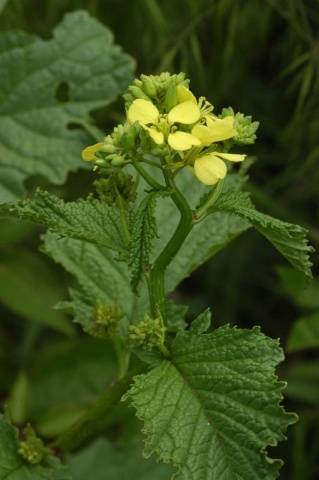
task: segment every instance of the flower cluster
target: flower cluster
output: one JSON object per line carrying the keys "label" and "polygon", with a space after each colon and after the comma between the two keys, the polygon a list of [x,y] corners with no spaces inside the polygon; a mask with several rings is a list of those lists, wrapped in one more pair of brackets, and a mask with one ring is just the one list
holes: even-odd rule
{"label": "flower cluster", "polygon": [[158,76],[142,76],[134,81],[124,96],[126,103],[126,121],[124,125],[120,125],[102,142],[87,148],[83,151],[83,160],[94,160],[96,164],[102,167],[122,167],[134,160],[143,161],[144,156],[150,154],[160,159],[161,165],[175,172],[186,166],[190,167],[196,178],[206,185],[214,185],[227,175],[227,162],[242,162],[247,155],[228,152],[235,143],[240,145],[253,143],[258,124],[242,114],[235,114],[231,108],[223,110],[222,115],[218,116],[213,113],[214,107],[203,97],[197,99],[188,87],[188,83],[183,74],[171,75],[165,73]]}

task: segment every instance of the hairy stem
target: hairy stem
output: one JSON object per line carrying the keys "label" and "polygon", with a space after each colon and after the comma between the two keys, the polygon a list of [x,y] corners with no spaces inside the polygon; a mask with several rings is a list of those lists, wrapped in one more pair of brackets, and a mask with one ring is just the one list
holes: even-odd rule
{"label": "hairy stem", "polygon": [[178,252],[189,233],[192,227],[193,221],[192,211],[187,201],[183,195],[178,189],[175,184],[171,173],[164,170],[164,174],[167,187],[171,190],[171,197],[179,210],[181,215],[178,225],[173,235],[165,247],[156,260],[150,273],[149,289],[152,313],[155,317],[159,312],[165,319],[165,280],[164,282],[165,270]]}

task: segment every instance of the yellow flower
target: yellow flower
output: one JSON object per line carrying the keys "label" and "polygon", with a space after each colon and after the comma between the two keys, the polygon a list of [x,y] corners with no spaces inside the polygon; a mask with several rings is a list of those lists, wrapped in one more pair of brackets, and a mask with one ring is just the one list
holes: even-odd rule
{"label": "yellow flower", "polygon": [[92,161],[96,159],[95,154],[98,151],[102,148],[104,144],[100,142],[93,145],[86,147],[82,152],[82,159],[85,161]]}
{"label": "yellow flower", "polygon": [[199,139],[203,146],[208,146],[215,142],[222,141],[229,139],[235,136],[238,133],[234,127],[234,117],[230,116],[220,119],[210,115],[206,117],[206,125],[196,124],[192,129],[192,135]]}
{"label": "yellow flower", "polygon": [[196,104],[197,106],[197,99],[189,89],[183,85],[178,85],[177,88],[177,95],[178,103],[187,102],[185,101],[190,101]]}
{"label": "yellow flower", "polygon": [[233,162],[240,162],[245,159],[246,155],[236,154],[223,153],[219,152],[212,152],[197,158],[194,163],[194,172],[196,176],[203,184],[208,185],[215,185],[218,181],[226,176],[227,171],[227,167],[223,159]]}
{"label": "yellow flower", "polygon": [[[160,121],[161,117],[157,108],[152,102],[142,99],[135,99],[132,103],[128,110],[127,115],[128,121],[132,123],[136,121],[140,123],[145,130],[147,130],[154,142],[160,145],[164,142],[164,134],[159,129],[161,125]],[[163,116],[168,132],[175,123],[180,123],[186,125],[191,125],[197,122],[200,118],[201,113],[199,107],[192,100],[186,100],[172,108],[166,116]],[[167,139],[168,143],[174,150],[181,151],[187,150],[193,147],[201,144],[200,140],[190,133],[177,130],[177,131],[168,133]]]}

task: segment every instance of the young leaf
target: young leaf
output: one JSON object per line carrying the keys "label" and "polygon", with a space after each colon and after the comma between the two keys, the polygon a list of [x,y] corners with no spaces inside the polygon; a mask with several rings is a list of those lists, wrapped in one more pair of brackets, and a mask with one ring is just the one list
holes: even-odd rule
{"label": "young leaf", "polygon": [[285,384],[277,381],[274,372],[276,365],[283,360],[283,354],[277,342],[263,335],[258,328],[244,330],[224,326],[209,334],[197,335],[187,332],[178,335],[172,347],[171,358],[146,374],[137,376],[134,384],[126,395],[136,408],[138,417],[144,421],[144,432],[146,436],[146,456],[156,453],[163,462],[173,464],[178,470],[176,478],[186,480],[219,480],[223,478],[249,480],[277,479],[280,462],[268,459],[265,449],[269,445],[273,446],[284,438],[283,431],[297,419],[293,414],[285,413],[279,403],[282,398],[281,392]]}
{"label": "young leaf", "polygon": [[113,446],[108,440],[100,438],[88,447],[69,458],[69,463],[75,480],[87,480],[91,478],[95,480],[129,480],[133,479],[144,480],[167,480],[172,471],[166,466],[160,465],[155,462],[142,457],[142,449],[138,446],[134,444],[125,445],[126,449]]}
{"label": "young leaf", "polygon": [[190,328],[190,332],[194,334],[200,334],[204,333],[210,328],[211,322],[211,312],[209,308],[208,308],[203,312],[196,318],[192,321]]}
{"label": "young leaf", "polygon": [[94,198],[82,199],[72,202],[65,202],[61,199],[45,191],[38,190],[32,198],[19,201],[2,209],[12,216],[16,216],[42,225],[64,237],[70,237],[80,239],[110,248],[116,251],[125,252],[125,241],[120,222],[118,209],[110,206],[103,202]]}
{"label": "young leaf", "polygon": [[0,418],[0,480],[72,480],[68,467],[64,466],[57,457],[49,456],[44,459],[39,465],[31,465],[25,462],[18,452],[19,446],[16,429],[7,422],[2,415]]}
{"label": "young leaf", "polygon": [[24,191],[23,182],[27,177],[37,174],[42,175],[54,183],[63,183],[68,172],[73,171],[81,165],[80,154],[82,148],[91,141],[90,135],[80,129],[69,129],[70,124],[80,126],[90,122],[88,115],[91,110],[108,105],[125,89],[131,79],[134,64],[132,58],[122,52],[120,48],[114,44],[112,34],[106,27],[83,11],[67,14],[59,26],[55,29],[53,38],[46,41],[24,33],[1,33],[0,38],[0,69],[1,73],[0,96],[0,164],[1,168],[0,183],[0,202],[13,200]]}
{"label": "young leaf", "polygon": [[145,197],[140,204],[132,219],[131,236],[129,259],[129,264],[131,272],[131,283],[133,291],[136,291],[143,274],[148,266],[153,243],[153,239],[157,236],[157,231],[156,220],[154,215],[155,211],[157,192],[152,192]]}
{"label": "young leaf", "polygon": [[260,212],[256,210],[247,192],[234,192],[233,194],[229,193],[220,196],[212,210],[218,210],[231,212],[247,220],[265,237],[271,242],[274,246],[294,267],[302,272],[308,277],[312,277],[309,255],[314,249],[309,245],[306,237],[307,231],[298,225],[287,223]]}

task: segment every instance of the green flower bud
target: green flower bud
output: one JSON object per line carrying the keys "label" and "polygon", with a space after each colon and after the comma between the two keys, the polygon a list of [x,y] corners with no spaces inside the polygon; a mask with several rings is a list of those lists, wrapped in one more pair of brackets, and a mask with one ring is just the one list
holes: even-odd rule
{"label": "green flower bud", "polygon": [[133,347],[140,348],[146,351],[150,351],[156,348],[162,351],[164,350],[165,328],[163,322],[161,318],[152,318],[146,314],[143,320],[142,320],[136,325],[131,325],[129,328],[129,339]]}
{"label": "green flower bud", "polygon": [[115,153],[117,149],[114,145],[107,143],[109,144],[103,144],[103,145],[100,149],[99,151],[106,153]]}
{"label": "green flower bud", "polygon": [[142,76],[143,80],[142,87],[144,91],[148,96],[152,97],[156,96],[157,90],[155,83],[147,76]]}
{"label": "green flower bud", "polygon": [[124,160],[123,156],[116,154],[112,154],[108,156],[108,158],[113,166],[121,166],[125,162],[125,158]]}
{"label": "green flower bud", "polygon": [[239,112],[234,114],[233,108],[229,107],[223,109],[220,117],[223,118],[229,116],[234,116],[234,126],[237,131],[237,135],[233,138],[234,142],[240,145],[253,144],[257,138],[255,134],[259,126],[259,122],[253,121],[251,116],[246,116]]}
{"label": "green flower bud", "polygon": [[143,83],[140,79],[136,78],[133,83],[135,83],[133,84],[139,87],[142,87],[142,83]]}
{"label": "green flower bud", "polygon": [[120,306],[116,304],[107,304],[97,303],[94,309],[92,321],[90,325],[85,329],[87,333],[95,337],[102,338],[108,338],[116,333],[117,328],[120,321],[123,316],[122,310]]}
{"label": "green flower bud", "polygon": [[32,425],[27,425],[23,432],[25,438],[22,442],[21,440],[18,451],[21,456],[29,463],[33,465],[38,464],[42,461],[44,457],[50,453],[49,449],[47,449],[42,441],[36,434],[31,426]]}
{"label": "green flower bud", "polygon": [[146,100],[150,101],[149,95],[148,97],[144,92],[143,92],[141,88],[133,85],[129,87],[129,92],[132,93],[135,98],[143,99]]}

